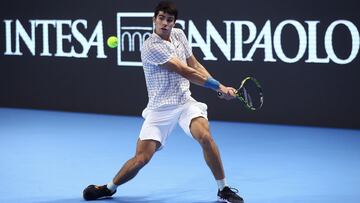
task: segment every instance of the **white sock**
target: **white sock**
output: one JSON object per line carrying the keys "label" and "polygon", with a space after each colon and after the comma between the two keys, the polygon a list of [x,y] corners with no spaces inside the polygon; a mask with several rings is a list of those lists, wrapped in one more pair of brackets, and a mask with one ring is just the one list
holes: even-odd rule
{"label": "white sock", "polygon": [[218,187],[219,190],[222,191],[224,187],[228,186],[227,183],[226,179],[225,178],[221,180],[216,180]]}
{"label": "white sock", "polygon": [[117,189],[118,185],[116,185],[111,181],[107,184],[107,188],[112,192],[113,192]]}

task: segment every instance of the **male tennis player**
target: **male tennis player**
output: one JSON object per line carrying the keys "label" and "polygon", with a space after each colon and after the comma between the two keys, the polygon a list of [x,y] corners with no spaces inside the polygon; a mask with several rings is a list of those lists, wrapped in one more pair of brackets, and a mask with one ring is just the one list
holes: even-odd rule
{"label": "male tennis player", "polygon": [[106,185],[101,186],[91,185],[84,190],[84,199],[88,200],[92,200],[113,195],[116,191],[117,187],[132,179],[139,171],[139,170],[149,162],[155,152],[163,148],[168,137],[176,124],[179,123],[180,127],[184,130],[186,134],[198,141],[202,148],[205,159],[215,178],[218,185],[218,197],[221,202],[243,203],[243,199],[237,194],[237,190],[230,188],[227,184],[219,151],[211,135],[207,118],[207,105],[203,103],[198,102],[190,96],[190,82],[202,86],[221,92],[227,100],[234,98],[236,90],[231,87],[226,87],[212,77],[208,72],[197,60],[194,56],[183,31],[174,27],[178,12],[174,4],[170,2],[160,2],[155,10],[153,20],[155,27],[154,33],[145,41],[141,52],[141,56],[146,82],[149,100],[147,105],[142,114],[145,119],[138,140],[135,156],[127,161],[112,180]]}

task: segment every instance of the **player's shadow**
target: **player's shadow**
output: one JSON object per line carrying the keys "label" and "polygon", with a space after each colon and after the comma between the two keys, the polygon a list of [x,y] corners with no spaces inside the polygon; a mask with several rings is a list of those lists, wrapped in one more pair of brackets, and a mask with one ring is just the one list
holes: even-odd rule
{"label": "player's shadow", "polygon": [[[93,203],[167,203],[174,202],[174,198],[152,199],[146,196],[141,197],[137,196],[125,197],[127,196],[123,196],[121,197],[113,197],[97,200],[90,201],[86,201],[81,198],[68,198],[53,200],[45,201],[45,200],[35,203],[82,203],[86,202]],[[180,201],[183,203],[219,203],[216,201]]]}

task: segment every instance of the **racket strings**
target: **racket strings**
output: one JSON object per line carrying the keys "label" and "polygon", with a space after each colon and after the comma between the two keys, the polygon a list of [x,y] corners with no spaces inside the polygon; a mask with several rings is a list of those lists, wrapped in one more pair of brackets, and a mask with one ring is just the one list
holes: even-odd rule
{"label": "racket strings", "polygon": [[263,100],[261,87],[259,87],[258,83],[257,83],[251,79],[247,79],[242,85],[243,86],[239,89],[240,91],[239,98],[244,102],[247,107],[253,110],[256,109],[260,108],[262,106]]}
{"label": "racket strings", "polygon": [[251,108],[253,106],[252,99],[251,100],[251,95],[247,92],[246,88],[243,88],[243,93],[242,94],[244,95],[244,99],[248,106],[249,105]]}

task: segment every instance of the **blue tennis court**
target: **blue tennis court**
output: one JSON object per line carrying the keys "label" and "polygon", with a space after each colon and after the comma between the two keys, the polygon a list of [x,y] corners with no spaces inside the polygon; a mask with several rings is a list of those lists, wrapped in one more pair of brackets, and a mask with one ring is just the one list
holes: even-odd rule
{"label": "blue tennis court", "polygon": [[[134,117],[21,109],[0,108],[0,173],[0,203],[74,203],[83,202],[82,191],[88,184],[104,184],[111,180],[123,163],[134,154],[135,145],[142,122],[142,117]],[[358,203],[360,199],[360,130],[323,128],[211,121],[210,126],[215,140],[221,152],[227,178],[230,185],[237,188],[248,203]],[[113,198],[94,202],[131,203],[165,203],[169,202],[194,203],[216,203],[217,186],[204,160],[199,143],[186,136],[178,126],[168,140],[166,147],[155,155],[151,162],[131,182],[119,187]]]}

